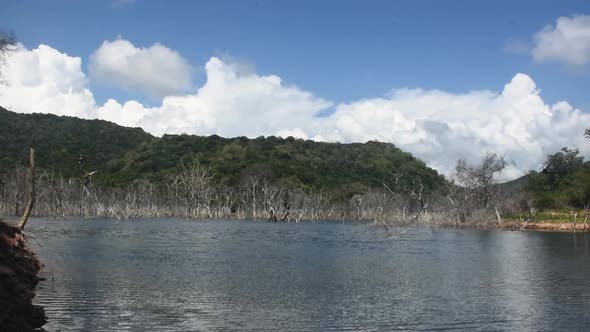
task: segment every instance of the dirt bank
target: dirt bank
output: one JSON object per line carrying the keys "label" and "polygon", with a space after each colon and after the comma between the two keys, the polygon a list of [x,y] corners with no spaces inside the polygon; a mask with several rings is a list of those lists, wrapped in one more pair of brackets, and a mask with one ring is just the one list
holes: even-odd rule
{"label": "dirt bank", "polygon": [[32,300],[35,295],[35,288],[40,280],[37,275],[42,266],[36,256],[27,246],[23,235],[18,229],[0,220],[0,331],[44,331],[41,327],[46,323],[46,319],[43,308],[32,304]]}

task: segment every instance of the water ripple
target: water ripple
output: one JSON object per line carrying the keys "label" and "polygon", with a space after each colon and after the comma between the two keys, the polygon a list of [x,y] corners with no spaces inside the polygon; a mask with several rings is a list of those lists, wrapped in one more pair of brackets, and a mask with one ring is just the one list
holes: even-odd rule
{"label": "water ripple", "polygon": [[462,330],[473,331],[506,330],[530,331],[583,330],[590,326],[590,253],[588,236],[557,233],[531,233],[465,230],[439,230],[408,228],[392,228],[393,236],[388,237],[381,228],[364,225],[327,223],[313,224],[281,224],[227,221],[195,222],[175,219],[120,222],[109,220],[54,220],[32,219],[29,230],[41,245],[37,249],[45,266],[40,275],[47,279],[39,285],[36,302],[44,306],[50,321],[46,328],[51,331],[229,331],[433,331]]}

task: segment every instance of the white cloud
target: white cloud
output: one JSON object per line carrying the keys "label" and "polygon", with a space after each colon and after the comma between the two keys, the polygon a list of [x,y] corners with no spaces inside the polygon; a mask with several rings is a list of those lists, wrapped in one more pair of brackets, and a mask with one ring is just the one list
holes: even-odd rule
{"label": "white cloud", "polygon": [[458,158],[464,158],[476,163],[486,151],[504,154],[512,163],[506,175],[508,179],[523,175],[528,169],[537,169],[546,156],[564,146],[576,146],[582,148],[586,156],[590,156],[590,150],[582,135],[584,129],[590,122],[590,114],[574,109],[565,101],[549,107],[541,98],[533,80],[525,74],[517,74],[499,93],[488,91],[479,91],[462,94],[454,94],[436,90],[406,89],[394,90],[389,98],[375,98],[338,105],[336,113],[326,119],[322,134],[325,139],[339,141],[364,141],[373,139],[392,142],[416,155],[445,174],[451,174]]}
{"label": "white cloud", "polygon": [[162,97],[167,95],[185,93],[192,85],[192,67],[180,54],[158,43],[146,48],[138,48],[126,40],[118,39],[114,41],[105,41],[90,57],[89,73],[92,79],[132,91],[141,91],[153,97]]}
{"label": "white cloud", "polygon": [[193,95],[164,97],[161,107],[148,109],[139,108],[137,103],[127,103],[123,105],[110,101],[98,110],[99,114],[109,120],[117,122],[122,115],[126,125],[140,126],[157,135],[168,133],[196,133],[204,135],[216,134],[222,136],[254,136],[274,134],[286,128],[306,125],[309,121],[313,121],[315,113],[333,104],[295,87],[284,86],[279,77],[273,75],[261,76],[254,74],[240,74],[233,65],[225,63],[214,56],[206,65],[207,82]]}
{"label": "white cloud", "polygon": [[[148,108],[136,101],[121,102],[111,99],[101,106],[96,105],[80,66],[80,59],[63,54],[47,46],[42,45],[31,51],[21,49],[10,57],[2,70],[10,84],[0,87],[0,104],[19,112],[38,112],[64,114],[109,120],[126,126],[138,126],[156,135],[167,133],[184,133],[204,135],[216,134],[225,137],[270,135],[291,136],[324,141],[361,142],[372,140],[391,142],[412,153],[445,174],[450,174],[459,157],[475,162],[488,151],[504,154],[512,163],[506,178],[515,178],[530,169],[538,168],[547,155],[565,146],[578,146],[586,157],[590,156],[590,147],[581,134],[590,122],[590,115],[574,108],[565,101],[550,106],[544,102],[533,80],[525,74],[517,74],[500,92],[488,91],[475,91],[458,94],[437,90],[397,89],[382,98],[370,98],[338,104],[318,97],[297,87],[285,85],[279,77],[240,70],[239,66],[214,57],[205,64],[206,81],[195,93],[178,96],[165,96],[160,106]],[[331,108],[333,113],[320,117],[316,114]]]}
{"label": "white cloud", "polygon": [[46,45],[42,45],[31,51],[26,50],[22,45],[18,45],[14,53],[11,52],[0,70],[6,83],[0,85],[0,105],[11,108],[15,111],[25,113],[49,113],[87,118],[92,118],[95,107],[94,99],[91,92],[87,88],[87,78],[81,70],[81,59],[77,57],[71,57]]}
{"label": "white cloud", "polygon": [[534,39],[534,47],[531,52],[535,61],[542,62],[558,62],[566,65],[579,67],[590,63],[590,16],[584,15],[579,15],[571,17],[558,17],[555,27],[550,25],[535,34]]}

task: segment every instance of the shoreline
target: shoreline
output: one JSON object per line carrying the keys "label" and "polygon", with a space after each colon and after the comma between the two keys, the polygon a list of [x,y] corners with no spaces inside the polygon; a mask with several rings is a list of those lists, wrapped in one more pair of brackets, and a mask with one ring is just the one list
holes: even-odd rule
{"label": "shoreline", "polygon": [[[526,222],[518,222],[510,219],[499,224],[495,223],[467,224],[458,224],[442,223],[437,225],[429,223],[409,223],[381,222],[373,220],[310,220],[288,221],[272,221],[265,219],[218,218],[195,219],[171,216],[156,218],[158,217],[143,217],[135,219],[131,219],[119,220],[115,218],[101,217],[85,217],[72,215],[64,217],[38,216],[31,216],[34,218],[57,220],[67,220],[70,218],[78,218],[90,221],[98,219],[108,219],[115,220],[119,222],[132,222],[136,220],[140,220],[169,219],[167,218],[198,222],[203,221],[214,221],[223,220],[244,221],[278,223],[346,223],[374,225],[382,228],[384,224],[390,227],[426,227],[454,229],[478,229],[514,231],[532,231],[555,232],[574,232],[574,223],[569,222],[565,223],[557,222],[539,221],[524,223]],[[586,233],[590,233],[590,224],[586,224],[582,223],[575,223],[575,232]],[[10,221],[11,217],[9,216],[6,224],[10,225]]]}
{"label": "shoreline", "polygon": [[45,331],[42,327],[46,322],[45,312],[42,307],[32,303],[37,285],[42,279],[37,276],[43,265],[27,244],[26,234],[16,227],[9,224],[0,219],[0,309],[0,330],[7,331]]}

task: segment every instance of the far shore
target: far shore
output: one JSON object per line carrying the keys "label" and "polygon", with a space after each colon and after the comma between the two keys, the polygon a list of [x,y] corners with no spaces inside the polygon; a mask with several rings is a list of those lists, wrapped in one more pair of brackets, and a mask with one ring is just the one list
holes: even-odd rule
{"label": "far shore", "polygon": [[[483,223],[479,224],[440,224],[435,226],[425,223],[413,223],[409,224],[390,222],[385,222],[386,226],[396,227],[419,226],[441,228],[476,229],[485,229],[494,230],[492,229],[519,231],[574,232],[575,226],[575,232],[586,233],[590,233],[590,224],[565,222],[556,222],[538,221],[525,223],[521,221],[519,222],[513,220],[509,220],[498,224]],[[377,226],[383,225],[384,223],[367,220],[363,221],[353,220],[336,220],[314,221],[301,220],[299,221],[276,221],[272,223],[292,223],[325,222],[346,222],[362,224],[373,224]],[[109,219],[118,220],[115,218],[87,218],[73,215],[73,216],[60,217],[42,216],[33,216],[34,218],[59,219],[67,220],[69,218],[84,218],[89,220],[98,219]],[[225,220],[248,221],[273,222],[266,219],[218,219],[212,218],[210,219],[188,219],[186,220],[203,221]],[[17,221],[19,217],[7,216],[4,220],[10,224]],[[125,222],[131,222],[136,219],[119,220]],[[159,219],[161,218],[146,217],[141,219]],[[187,219],[180,217],[167,217],[172,218]]]}

